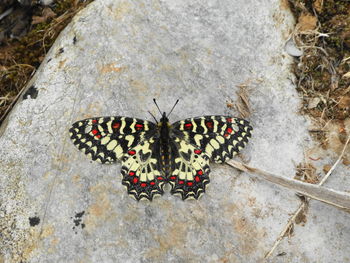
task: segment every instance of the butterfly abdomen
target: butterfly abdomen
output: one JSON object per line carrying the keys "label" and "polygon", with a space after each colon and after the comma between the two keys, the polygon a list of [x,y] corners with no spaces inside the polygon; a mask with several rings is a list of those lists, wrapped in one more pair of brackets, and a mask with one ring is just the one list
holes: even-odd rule
{"label": "butterfly abdomen", "polygon": [[166,116],[164,114],[163,116],[158,124],[160,136],[160,152],[159,150],[160,156],[160,161],[163,174],[164,174],[167,178],[170,173],[171,166],[170,162],[171,158],[170,139],[169,131],[170,125]]}

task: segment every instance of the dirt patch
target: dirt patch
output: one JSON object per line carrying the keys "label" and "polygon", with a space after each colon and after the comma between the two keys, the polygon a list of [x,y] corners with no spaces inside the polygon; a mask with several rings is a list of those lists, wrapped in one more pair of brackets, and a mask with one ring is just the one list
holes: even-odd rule
{"label": "dirt patch", "polygon": [[297,88],[303,99],[303,105],[302,112],[311,116],[317,121],[324,123],[330,120],[344,120],[350,117],[350,76],[350,31],[350,1],[299,1],[290,1],[293,12],[298,22],[294,36],[299,47],[303,49],[304,54],[298,60],[295,64],[294,71],[297,78]]}
{"label": "dirt patch", "polygon": [[[350,117],[350,2],[345,0],[332,1],[312,0],[290,0],[289,2],[297,23],[293,37],[299,48],[303,51],[303,55],[297,58],[293,68],[296,78],[297,89],[302,98],[303,102],[301,110],[302,115],[309,116],[314,126],[309,130],[311,135],[319,145],[321,150],[329,150],[334,152],[339,155],[350,132],[350,127],[349,123]],[[311,176],[309,164],[302,164],[297,167],[297,173],[296,178],[312,183],[317,183],[317,179],[315,173]],[[334,137],[340,138],[337,141],[337,147],[334,146]],[[347,160],[350,156],[345,155],[343,160]],[[337,136],[333,135],[336,130]]]}

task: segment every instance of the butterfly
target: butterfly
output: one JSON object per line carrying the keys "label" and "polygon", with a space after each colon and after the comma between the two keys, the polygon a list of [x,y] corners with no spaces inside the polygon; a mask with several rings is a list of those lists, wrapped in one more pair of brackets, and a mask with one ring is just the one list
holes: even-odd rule
{"label": "butterfly", "polygon": [[155,103],[162,116],[159,122],[155,119],[156,123],[141,119],[119,116],[89,118],[75,122],[69,130],[71,139],[76,146],[93,160],[103,163],[112,163],[118,160],[121,161],[122,184],[126,186],[128,194],[138,200],[145,199],[152,200],[155,196],[164,194],[164,185],[168,183],[171,187],[170,192],[181,196],[183,200],[190,198],[198,199],[205,191],[206,185],[210,182],[209,175],[210,171],[209,160],[218,163],[222,163],[231,158],[245,146],[251,136],[252,128],[247,120],[228,116],[205,116],[180,120],[170,125],[168,118],[178,101],[177,101],[168,115],[164,111],[162,114],[154,98]]}

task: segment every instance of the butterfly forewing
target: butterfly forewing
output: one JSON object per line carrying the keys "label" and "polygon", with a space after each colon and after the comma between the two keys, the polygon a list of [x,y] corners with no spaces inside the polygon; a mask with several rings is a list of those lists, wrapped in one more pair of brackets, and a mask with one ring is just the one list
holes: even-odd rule
{"label": "butterfly forewing", "polygon": [[115,117],[105,117],[91,118],[75,122],[70,129],[70,135],[73,142],[76,146],[93,160],[97,160],[103,163],[110,163],[122,158],[124,154],[126,154],[129,148],[133,147],[139,144],[141,140],[146,140],[156,133],[156,126],[154,123],[134,118],[122,117],[117,116]]}
{"label": "butterfly forewing", "polygon": [[201,150],[205,152],[209,157],[212,160],[219,163],[225,162],[226,160],[230,159],[244,147],[251,135],[252,128],[249,124],[249,122],[243,119],[226,116],[202,116],[204,117],[190,118],[177,122],[172,125],[172,130],[174,134],[191,144],[196,145]]}

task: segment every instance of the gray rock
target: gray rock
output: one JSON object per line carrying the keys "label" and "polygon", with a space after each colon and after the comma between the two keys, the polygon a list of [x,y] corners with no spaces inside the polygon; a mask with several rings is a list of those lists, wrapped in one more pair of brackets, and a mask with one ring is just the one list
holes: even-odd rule
{"label": "gray rock", "polygon": [[[295,165],[303,160],[303,148],[310,144],[307,134],[307,122],[297,113],[300,101],[291,80],[293,76],[290,71],[291,58],[284,53],[284,44],[293,25],[291,14],[277,0],[251,1],[134,1],[96,0],[76,16],[70,25],[63,31],[30,84],[27,91],[0,129],[0,262],[161,262],[256,262],[261,261],[300,202],[294,193],[230,168],[226,165],[212,164],[211,181],[206,193],[199,201],[184,201],[168,193],[152,202],[136,202],[127,195],[120,178],[120,164],[102,165],[91,161],[74,147],[69,139],[68,130],[73,121],[93,116],[122,115],[151,119],[147,111],[158,114],[151,98],[156,97],[162,110],[168,111],[177,98],[181,100],[171,117],[171,121],[208,114],[239,114],[226,106],[226,102],[237,101],[238,85],[247,84],[253,113],[250,120],[255,129],[251,141],[239,157],[251,165],[272,172],[295,176]],[[294,237],[285,240],[272,258],[271,262],[346,262],[349,257],[348,243],[350,239],[349,214],[317,202],[312,202],[306,226],[296,225]],[[276,257],[279,252],[286,252],[286,256]]]}

